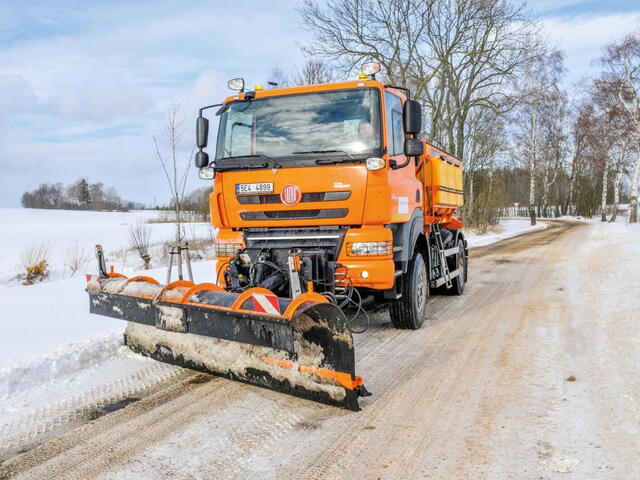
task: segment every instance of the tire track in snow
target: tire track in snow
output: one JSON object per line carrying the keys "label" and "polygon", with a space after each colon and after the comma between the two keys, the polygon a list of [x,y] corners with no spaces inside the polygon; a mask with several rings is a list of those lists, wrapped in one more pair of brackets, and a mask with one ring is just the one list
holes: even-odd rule
{"label": "tire track in snow", "polygon": [[[226,394],[238,395],[230,388],[238,386],[231,382],[221,385],[223,379],[185,370],[167,386],[122,409],[85,424],[50,441],[41,446],[0,465],[0,478],[49,479],[74,478],[94,478],[103,470],[144,449],[192,421],[205,407],[224,408]],[[208,395],[205,405],[199,403],[199,399]]]}

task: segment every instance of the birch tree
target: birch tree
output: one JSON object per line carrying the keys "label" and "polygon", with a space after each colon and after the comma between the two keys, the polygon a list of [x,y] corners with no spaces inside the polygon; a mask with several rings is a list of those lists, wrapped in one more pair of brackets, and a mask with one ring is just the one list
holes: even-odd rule
{"label": "birch tree", "polygon": [[543,143],[543,129],[547,120],[550,116],[549,111],[552,106],[552,102],[560,96],[558,84],[560,78],[564,71],[562,54],[556,51],[548,55],[542,55],[529,62],[517,86],[521,100],[511,116],[516,151],[526,163],[529,175],[529,213],[531,225],[537,224],[536,206],[538,198],[536,181],[539,168],[541,152]]}
{"label": "birch tree", "polygon": [[567,127],[569,120],[568,104],[567,95],[558,88],[554,87],[546,96],[544,108],[545,117],[542,123],[542,139],[543,151],[539,158],[542,184],[542,197],[541,202],[543,215],[547,215],[550,196],[550,190],[558,180],[560,175],[564,171],[569,149]]}
{"label": "birch tree", "polygon": [[570,129],[570,159],[569,182],[568,191],[564,201],[564,215],[568,214],[574,203],[574,198],[577,180],[582,168],[584,151],[587,145],[588,126],[589,120],[593,107],[591,101],[586,101],[577,106]]}
{"label": "birch tree", "polygon": [[[640,137],[640,34],[630,34],[619,42],[608,45],[600,61],[604,68],[602,81],[607,83],[615,93],[620,106],[636,137],[636,142]],[[640,148],[636,153],[631,178],[631,190],[629,210],[629,223],[638,223],[638,178],[640,174]]]}

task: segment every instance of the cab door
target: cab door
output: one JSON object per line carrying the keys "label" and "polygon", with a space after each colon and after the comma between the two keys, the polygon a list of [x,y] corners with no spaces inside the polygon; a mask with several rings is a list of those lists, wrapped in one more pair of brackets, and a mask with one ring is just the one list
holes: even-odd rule
{"label": "cab door", "polygon": [[[389,168],[389,182],[391,193],[391,223],[400,223],[409,221],[415,208],[420,205],[420,187],[415,175],[415,167],[414,162],[410,162],[404,168]],[[408,158],[404,155],[404,146],[405,134],[403,124],[403,105],[404,99],[390,91],[385,91],[384,98],[385,120],[385,139],[387,150],[387,160],[390,165],[403,165]]]}

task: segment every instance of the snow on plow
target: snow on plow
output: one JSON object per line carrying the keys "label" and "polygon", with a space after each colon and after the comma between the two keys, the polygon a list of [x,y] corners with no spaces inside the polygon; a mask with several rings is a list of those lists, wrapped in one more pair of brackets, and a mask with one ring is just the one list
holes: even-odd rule
{"label": "snow on plow", "polygon": [[229,293],[217,285],[208,283],[198,284],[182,280],[162,286],[153,278],[141,276],[130,278],[110,271],[106,276],[87,276],[87,291],[90,296],[90,313],[122,319],[129,322],[125,334],[125,342],[132,350],[160,361],[244,382],[350,410],[359,410],[358,397],[369,395],[360,377],[355,376],[353,340],[343,312],[323,295],[313,292],[312,288],[292,299],[278,297],[265,288],[250,288],[241,293]]}

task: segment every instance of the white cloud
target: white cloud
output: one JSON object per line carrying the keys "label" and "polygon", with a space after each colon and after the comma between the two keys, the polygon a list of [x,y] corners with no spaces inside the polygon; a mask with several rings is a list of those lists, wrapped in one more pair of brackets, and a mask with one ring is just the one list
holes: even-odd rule
{"label": "white cloud", "polygon": [[552,42],[556,42],[559,47],[566,55],[566,64],[569,74],[570,81],[576,81],[597,71],[597,67],[594,63],[599,57],[604,46],[640,28],[640,11],[624,13],[606,14],[600,13],[582,14],[571,17],[547,17],[542,20],[543,27]]}
{"label": "white cloud", "polygon": [[9,112],[15,109],[21,108],[34,103],[35,97],[30,84],[22,75],[15,73],[7,73],[5,74],[0,74],[0,112]]}

